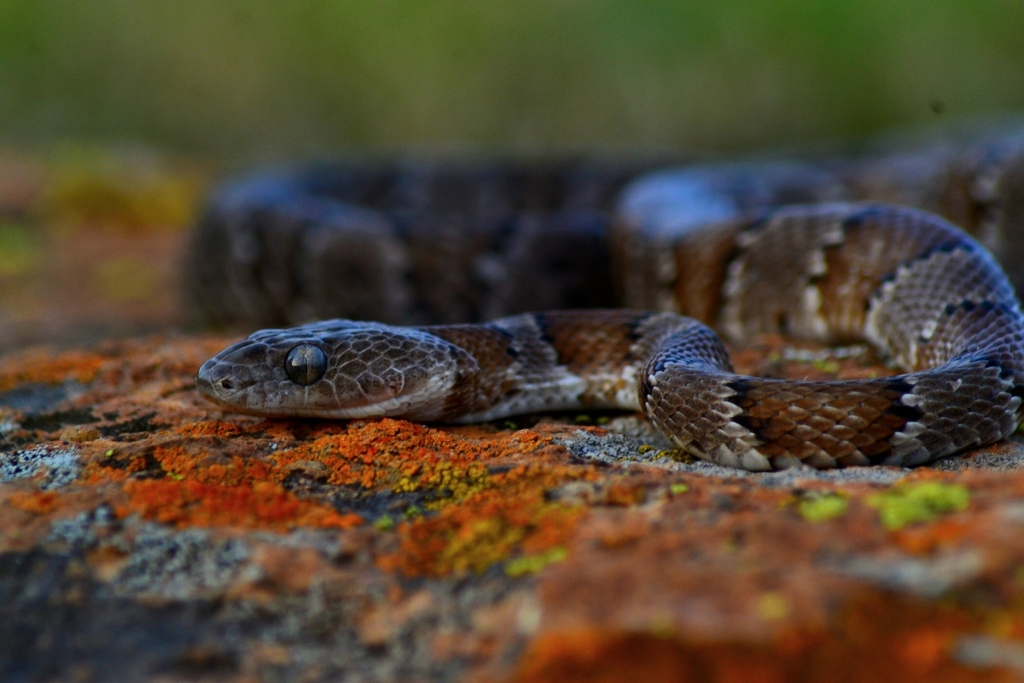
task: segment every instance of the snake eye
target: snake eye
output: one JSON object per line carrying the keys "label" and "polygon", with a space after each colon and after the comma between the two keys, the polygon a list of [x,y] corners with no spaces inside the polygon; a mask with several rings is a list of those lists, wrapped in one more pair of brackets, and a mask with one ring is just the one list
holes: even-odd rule
{"label": "snake eye", "polygon": [[328,363],[326,354],[319,347],[309,344],[300,344],[289,351],[285,360],[285,370],[290,379],[297,384],[303,386],[308,386],[322,378],[326,371]]}

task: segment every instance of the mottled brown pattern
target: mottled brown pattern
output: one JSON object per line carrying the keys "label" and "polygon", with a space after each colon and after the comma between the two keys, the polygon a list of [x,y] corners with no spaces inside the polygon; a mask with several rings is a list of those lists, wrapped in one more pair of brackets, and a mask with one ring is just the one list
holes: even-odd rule
{"label": "mottled brown pattern", "polygon": [[637,329],[651,313],[617,309],[602,311],[561,311],[540,313],[535,316],[542,338],[550,344],[555,351],[558,362],[570,372],[579,375],[618,373],[623,365],[635,362],[630,352],[637,339]]}
{"label": "mottled brown pattern", "polygon": [[486,376],[501,376],[515,361],[514,339],[508,334],[492,327],[475,325],[452,325],[450,326],[429,326],[421,328],[424,332],[437,336],[470,352],[479,366],[481,375]]}
{"label": "mottled brown pattern", "polygon": [[[941,186],[935,194],[934,203],[934,210],[955,224],[960,226],[973,235],[977,235],[987,217],[984,205],[977,201],[972,192],[976,171],[961,159],[950,164],[948,169],[943,176]],[[932,209],[930,205],[921,208]]]}
{"label": "mottled brown pattern", "polygon": [[898,401],[913,388],[897,380],[889,379],[845,385],[841,383],[800,383],[749,379],[729,384],[738,393],[729,400],[745,411],[734,419],[766,443],[759,450],[771,459],[790,453],[811,466],[828,467],[830,458],[842,464],[867,464],[864,459],[878,463],[891,454],[890,438],[903,428],[910,419],[920,419],[920,412],[901,405]]}
{"label": "mottled brown pattern", "polygon": [[942,245],[953,245],[959,242],[960,234],[940,228],[922,230],[916,221],[905,220],[904,214],[888,209],[873,208],[851,216],[842,222],[843,244],[824,249],[826,273],[813,281],[821,294],[821,314],[827,321],[836,341],[861,337],[867,311],[866,305],[886,277],[894,274],[897,268]]}
{"label": "mottled brown pattern", "polygon": [[726,278],[728,267],[740,251],[735,241],[738,234],[751,228],[751,221],[736,221],[716,225],[681,239],[675,246],[676,279],[674,287],[674,293],[679,312],[708,324],[713,324],[722,303],[722,288]]}
{"label": "mottled brown pattern", "polygon": [[473,390],[467,393],[451,392],[447,398],[445,409],[445,415],[457,416],[477,407],[493,405],[510,392],[516,381],[510,371],[517,362],[518,353],[515,348],[515,339],[507,333],[492,327],[481,325],[424,326],[423,331],[445,340],[467,351],[476,362],[475,371],[459,381],[473,381]]}

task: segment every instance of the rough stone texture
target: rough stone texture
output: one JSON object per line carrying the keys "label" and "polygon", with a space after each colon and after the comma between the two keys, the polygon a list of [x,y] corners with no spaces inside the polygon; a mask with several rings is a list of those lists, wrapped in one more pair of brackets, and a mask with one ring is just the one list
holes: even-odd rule
{"label": "rough stone texture", "polygon": [[[103,343],[78,352],[31,350],[0,357],[0,680],[243,681],[901,680],[1013,680],[1024,676],[1024,450],[1019,439],[912,471],[884,468],[751,474],[695,462],[670,448],[640,417],[628,415],[541,416],[470,427],[446,428],[393,420],[341,422],[266,420],[223,413],[197,397],[192,378],[199,364],[228,338],[154,338]],[[743,371],[817,378],[887,373],[868,353],[835,358],[765,339],[734,356]],[[933,497],[913,503],[915,489]]]}
{"label": "rough stone texture", "polygon": [[[674,450],[637,415],[529,416],[475,427],[443,428],[394,420],[342,422],[267,421],[227,414],[198,399],[192,380],[199,363],[233,339],[164,337],[97,343],[90,340],[166,328],[174,320],[175,266],[189,207],[181,178],[141,184],[135,166],[116,177],[67,177],[45,172],[8,207],[0,235],[0,483],[0,681],[686,681],[903,681],[1020,680],[1024,671],[1024,439],[910,470],[883,468],[750,474],[695,462]],[[813,379],[872,376],[889,371],[860,346],[825,353],[767,338],[733,354],[742,372]],[[43,339],[81,347],[63,351],[31,346]],[[171,206],[154,218],[142,209]],[[151,186],[169,201],[151,202]]]}

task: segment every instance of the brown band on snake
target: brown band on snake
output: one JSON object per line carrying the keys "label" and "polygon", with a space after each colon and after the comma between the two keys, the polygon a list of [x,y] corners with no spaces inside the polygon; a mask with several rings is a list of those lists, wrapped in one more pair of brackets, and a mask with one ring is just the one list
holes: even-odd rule
{"label": "brown band on snake", "polygon": [[912,386],[900,380],[883,380],[859,386],[855,394],[842,387],[810,383],[796,387],[746,380],[727,384],[737,394],[729,400],[745,411],[732,419],[749,430],[764,444],[760,450],[778,469],[781,459],[791,454],[811,466],[830,467],[833,459],[839,466],[865,464],[863,457],[872,463],[885,462],[892,454],[891,438],[906,427],[907,423],[920,420],[923,415],[919,409],[900,404],[901,397],[913,390]]}
{"label": "brown band on snake", "polygon": [[620,366],[633,361],[631,353],[643,324],[653,314],[645,315],[626,310],[616,311],[612,310],[597,321],[590,315],[583,313],[575,315],[571,312],[561,312],[557,315],[542,313],[535,314],[534,318],[544,340],[555,350],[558,364],[565,366],[570,372],[579,375],[592,375],[604,372],[617,372]]}

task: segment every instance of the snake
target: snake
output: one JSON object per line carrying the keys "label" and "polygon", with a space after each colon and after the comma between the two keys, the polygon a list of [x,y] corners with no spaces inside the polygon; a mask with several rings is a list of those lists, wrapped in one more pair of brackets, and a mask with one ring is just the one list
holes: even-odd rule
{"label": "snake", "polygon": [[[229,186],[213,199],[193,242],[192,269],[208,278],[192,292],[215,293],[195,308],[205,316],[230,307],[229,320],[287,325],[327,310],[377,313],[381,322],[340,318],[259,330],[202,363],[195,380],[200,395],[228,409],[259,416],[343,419],[395,417],[424,422],[469,423],[534,412],[607,408],[641,412],[681,451],[716,464],[753,471],[880,465],[912,466],[1004,439],[1021,424],[1024,393],[1024,319],[1014,286],[991,251],[1017,273],[1015,230],[1024,225],[1024,144],[1019,136],[915,153],[829,163],[797,161],[714,164],[678,168],[544,169],[545,182],[523,190],[535,176],[523,168],[442,170],[341,168],[260,175]],[[517,262],[539,268],[552,254],[590,268],[603,259],[612,264],[586,306],[526,312],[505,309],[533,303],[485,292],[456,311],[470,322],[418,321],[423,314],[443,319],[451,310],[431,307],[428,294],[402,295],[417,240],[431,233],[435,244],[469,232],[461,246],[471,281],[489,266],[497,279]],[[833,344],[868,341],[902,371],[894,376],[826,382],[735,375],[722,337],[735,342],[770,333]],[[567,301],[593,294],[572,268],[559,281],[536,269],[517,275],[527,292],[533,277]],[[371,286],[347,298],[325,282],[332,271]],[[526,248],[548,238],[557,246],[540,259]],[[514,244],[503,262],[493,255],[501,241]],[[607,290],[618,294],[620,307],[602,307]],[[424,193],[424,177],[448,191]],[[975,237],[934,211],[945,213],[973,231]],[[489,320],[474,319],[491,311],[505,313]],[[432,267],[457,271],[453,260]]]}

